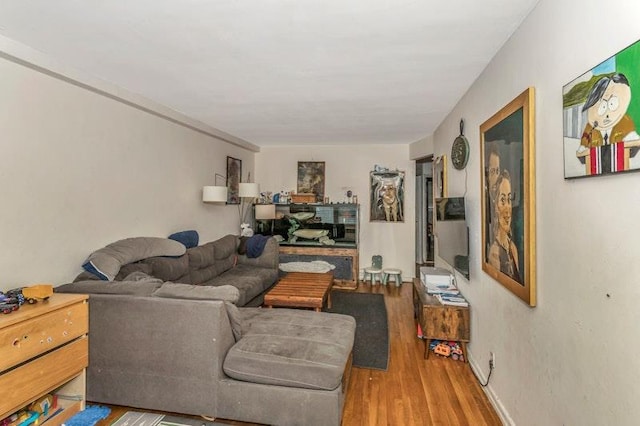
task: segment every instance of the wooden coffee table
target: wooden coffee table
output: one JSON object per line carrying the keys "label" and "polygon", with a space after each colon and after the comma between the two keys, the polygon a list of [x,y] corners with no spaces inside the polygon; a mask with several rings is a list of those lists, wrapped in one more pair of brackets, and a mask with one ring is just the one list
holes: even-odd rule
{"label": "wooden coffee table", "polygon": [[325,273],[316,273],[290,272],[277,283],[265,296],[264,301],[264,305],[269,308],[275,307],[312,308],[319,313],[327,299],[327,307],[331,308],[330,292],[333,282],[333,275],[331,272]]}

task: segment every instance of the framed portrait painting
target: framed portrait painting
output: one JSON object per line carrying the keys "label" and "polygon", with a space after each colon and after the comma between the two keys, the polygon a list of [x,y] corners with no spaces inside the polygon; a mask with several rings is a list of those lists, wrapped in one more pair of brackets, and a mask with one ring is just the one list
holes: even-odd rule
{"label": "framed portrait painting", "polygon": [[565,179],[613,174],[640,170],[640,139],[638,127],[640,123],[640,68],[637,63],[640,56],[640,41],[637,42],[612,56],[567,84],[563,88],[563,127],[564,175]]}
{"label": "framed portrait painting", "polygon": [[481,165],[482,233],[482,270],[531,306],[536,305],[535,232],[535,159],[534,118],[534,88],[530,87],[480,126]]}
{"label": "framed portrait painting", "polygon": [[393,222],[404,222],[404,187],[405,173],[402,171],[372,171],[370,174],[370,221]]}
{"label": "framed portrait painting", "polygon": [[227,189],[227,204],[240,204],[239,189],[239,184],[241,180],[242,172],[242,160],[228,156],[227,157],[227,179],[226,183]]}
{"label": "framed portrait painting", "polygon": [[324,200],[325,184],[325,162],[298,162],[297,177],[297,194],[314,194],[315,196],[316,202],[321,202]]}

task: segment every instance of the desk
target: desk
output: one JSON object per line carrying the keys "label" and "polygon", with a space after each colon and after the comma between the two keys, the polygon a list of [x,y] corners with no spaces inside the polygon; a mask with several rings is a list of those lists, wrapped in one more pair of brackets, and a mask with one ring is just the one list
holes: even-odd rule
{"label": "desk", "polygon": [[414,313],[418,322],[422,329],[425,340],[425,347],[424,358],[427,359],[429,355],[429,347],[431,340],[438,339],[436,340],[456,341],[460,342],[463,350],[465,362],[468,362],[468,357],[466,343],[470,341],[470,308],[455,306],[441,304],[436,297],[427,294],[426,291],[419,278],[414,278],[413,283],[413,295]]}

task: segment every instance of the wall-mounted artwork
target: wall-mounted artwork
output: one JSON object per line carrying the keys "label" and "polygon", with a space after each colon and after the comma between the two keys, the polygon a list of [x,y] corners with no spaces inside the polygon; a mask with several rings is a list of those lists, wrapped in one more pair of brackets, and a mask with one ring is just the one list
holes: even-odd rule
{"label": "wall-mounted artwork", "polygon": [[227,156],[227,179],[226,183],[227,189],[227,204],[240,204],[239,189],[239,184],[241,180],[242,172],[242,160]]}
{"label": "wall-mounted artwork", "polygon": [[297,194],[314,194],[316,202],[321,202],[324,200],[325,184],[325,162],[298,162],[297,177]]}
{"label": "wall-mounted artwork", "polygon": [[370,174],[370,221],[397,222],[404,222],[404,185],[405,173],[402,171],[372,171]]}
{"label": "wall-mounted artwork", "polygon": [[623,172],[640,170],[640,137],[636,126],[640,123],[640,68],[637,63],[640,56],[640,40],[578,77],[563,87],[564,166],[564,179],[613,174]]}
{"label": "wall-mounted artwork", "polygon": [[442,155],[435,158],[433,162],[433,170],[434,192],[434,199],[438,199],[442,198],[447,197],[447,159],[446,155]]}
{"label": "wall-mounted artwork", "polygon": [[482,270],[531,306],[536,305],[535,232],[535,183],[534,92],[533,88],[529,88],[480,126],[482,218]]}

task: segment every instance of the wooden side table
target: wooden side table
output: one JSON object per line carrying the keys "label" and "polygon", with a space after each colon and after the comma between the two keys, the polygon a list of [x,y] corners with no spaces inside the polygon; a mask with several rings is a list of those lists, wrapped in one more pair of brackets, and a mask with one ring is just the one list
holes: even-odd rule
{"label": "wooden side table", "polygon": [[466,343],[470,341],[470,308],[440,304],[437,298],[426,293],[426,291],[419,278],[414,278],[413,283],[413,298],[414,308],[417,320],[422,329],[425,340],[425,347],[424,358],[428,360],[429,352],[429,347],[432,340],[437,340],[456,341],[460,343],[463,350],[465,362],[468,362],[467,348]]}

